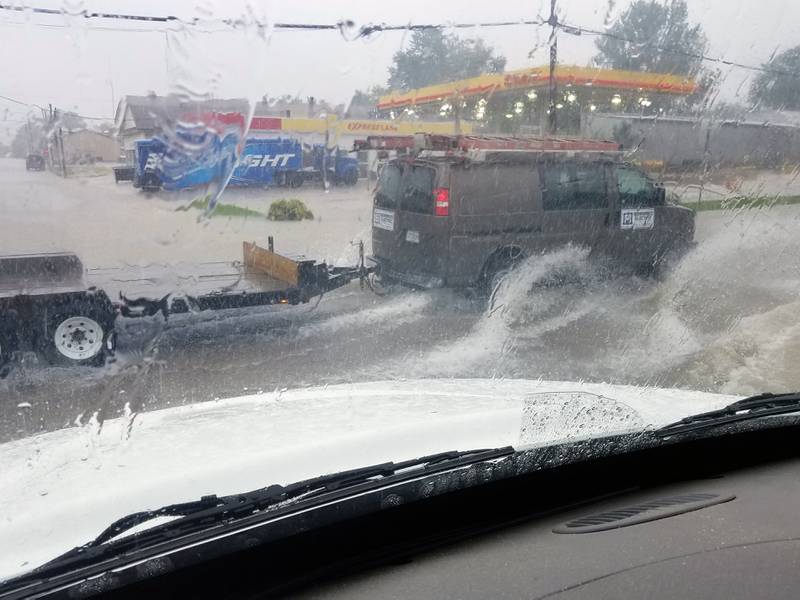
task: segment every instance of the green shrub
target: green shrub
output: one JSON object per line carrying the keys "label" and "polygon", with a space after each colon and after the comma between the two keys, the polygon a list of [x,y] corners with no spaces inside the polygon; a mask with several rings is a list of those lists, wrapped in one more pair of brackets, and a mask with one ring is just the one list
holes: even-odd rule
{"label": "green shrub", "polygon": [[270,206],[267,217],[271,220],[278,221],[299,221],[305,219],[313,219],[314,215],[300,199],[290,199],[288,200],[282,199],[273,202]]}

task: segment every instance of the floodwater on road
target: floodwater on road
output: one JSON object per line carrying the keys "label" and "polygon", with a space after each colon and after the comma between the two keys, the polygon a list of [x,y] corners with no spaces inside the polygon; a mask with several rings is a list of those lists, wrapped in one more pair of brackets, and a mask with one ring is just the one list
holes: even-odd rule
{"label": "floodwater on road", "polygon": [[[41,366],[33,355],[22,355],[9,376],[0,381],[0,441],[84,422],[98,410],[104,416],[288,387],[386,379],[480,377],[601,381],[743,394],[800,389],[800,296],[800,206],[778,206],[768,209],[701,212],[697,219],[697,247],[659,281],[631,276],[608,277],[597,271],[582,248],[568,247],[545,256],[531,257],[497,290],[491,305],[456,290],[396,290],[379,297],[353,283],[310,304],[193,314],[120,321],[117,360],[101,369]],[[369,239],[370,197],[365,183],[324,193],[321,189],[227,191],[221,200],[266,212],[271,201],[281,197],[300,197],[316,215],[313,221],[285,224],[250,218],[198,220],[199,212],[175,211],[177,203],[166,196],[146,197],[125,184],[115,185],[110,177],[63,181],[49,173],[26,173],[21,161],[0,161],[5,188],[0,194],[0,254],[69,248],[79,253],[88,267],[239,258],[242,240],[262,241],[274,234],[279,250],[350,265],[355,259],[354,239]],[[548,285],[557,276],[567,283]]]}

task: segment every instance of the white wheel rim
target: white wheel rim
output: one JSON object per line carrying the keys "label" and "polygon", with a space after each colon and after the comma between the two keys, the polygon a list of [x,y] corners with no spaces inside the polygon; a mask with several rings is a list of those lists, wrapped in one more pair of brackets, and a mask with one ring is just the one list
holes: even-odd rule
{"label": "white wheel rim", "polygon": [[54,343],[60,354],[71,360],[85,360],[96,356],[102,348],[104,336],[104,332],[101,326],[91,318],[79,316],[67,318],[57,326],[54,336]]}

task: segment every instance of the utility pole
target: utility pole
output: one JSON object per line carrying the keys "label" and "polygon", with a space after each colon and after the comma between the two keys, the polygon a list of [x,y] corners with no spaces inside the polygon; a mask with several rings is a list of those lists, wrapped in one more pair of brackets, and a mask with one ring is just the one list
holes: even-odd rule
{"label": "utility pole", "polygon": [[48,105],[49,112],[47,120],[48,124],[44,141],[46,145],[48,153],[48,162],[52,171],[56,171],[55,144],[50,140],[54,140],[54,116],[52,103]]}
{"label": "utility pole", "polygon": [[58,134],[58,139],[61,161],[62,173],[64,178],[68,177],[67,176],[67,171],[65,159],[65,155],[63,143],[63,132],[61,127],[59,125]]}
{"label": "utility pole", "polygon": [[557,35],[558,19],[556,13],[556,0],[551,0],[550,4],[551,8],[548,23],[551,27],[550,46],[549,87],[549,117],[548,121],[550,134],[553,135],[557,132],[556,97],[557,93],[556,76],[555,72],[557,63]]}
{"label": "utility pole", "polygon": [[30,118],[27,118],[26,123],[26,127],[28,143],[28,154],[33,153],[33,142],[31,128]]}
{"label": "utility pole", "polygon": [[[67,178],[67,173],[63,141],[63,131],[61,126],[59,125],[55,136],[55,145],[59,154],[62,177]],[[53,110],[51,105],[50,105],[52,116],[52,123],[54,127],[58,119],[58,109]]]}
{"label": "utility pole", "polygon": [[111,114],[116,114],[116,108],[117,108],[115,100],[115,94],[113,82],[111,79],[109,79],[110,91],[111,92],[112,112]]}

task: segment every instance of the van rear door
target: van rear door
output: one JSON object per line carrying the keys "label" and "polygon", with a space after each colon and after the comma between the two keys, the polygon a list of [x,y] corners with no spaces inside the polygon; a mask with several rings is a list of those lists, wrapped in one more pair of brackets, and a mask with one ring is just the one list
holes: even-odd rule
{"label": "van rear door", "polygon": [[421,161],[407,162],[396,161],[387,165],[381,174],[376,194],[373,215],[373,254],[381,263],[385,273],[412,284],[428,287],[444,285],[450,224],[449,215],[449,190],[445,166]]}

